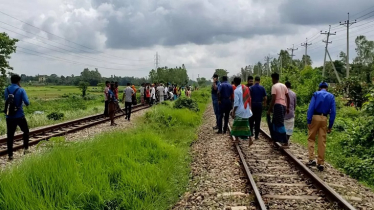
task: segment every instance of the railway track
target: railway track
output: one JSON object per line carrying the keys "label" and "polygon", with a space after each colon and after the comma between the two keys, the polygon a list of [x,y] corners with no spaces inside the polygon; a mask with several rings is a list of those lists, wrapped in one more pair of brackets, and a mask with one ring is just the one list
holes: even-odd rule
{"label": "railway track", "polygon": [[[103,114],[94,115],[78,119],[57,124],[41,128],[39,128],[30,131],[29,135],[30,139],[29,142],[29,146],[37,144],[41,141],[50,139],[50,138],[59,136],[63,136],[69,133],[75,132],[89,127],[109,121],[109,118],[105,118]],[[23,149],[23,140],[22,133],[14,135],[14,151],[18,150]],[[7,137],[0,138],[0,156],[3,156],[7,155],[7,139]],[[132,113],[149,108],[149,106],[136,105],[132,107]],[[119,111],[114,118],[119,118],[125,115]]]}
{"label": "railway track", "polygon": [[[235,142],[235,146],[255,197],[258,208],[263,210],[266,209],[347,209],[351,210],[356,209],[340,195],[324,182],[303,163],[298,159],[287,149],[283,149],[279,143],[274,144],[269,135],[262,130],[260,136],[260,140],[255,140],[253,145],[249,148],[247,142],[239,144]],[[228,128],[231,132],[231,127]],[[234,140],[234,137],[230,137]]]}

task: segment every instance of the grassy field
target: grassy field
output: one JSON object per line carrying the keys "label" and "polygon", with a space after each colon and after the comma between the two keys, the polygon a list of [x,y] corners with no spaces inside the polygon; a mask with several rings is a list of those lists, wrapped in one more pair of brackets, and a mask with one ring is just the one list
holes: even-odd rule
{"label": "grassy field", "polygon": [[[99,87],[89,87],[87,97],[83,98],[82,99],[80,90],[74,86],[26,86],[24,88],[28,94],[31,105],[27,107],[24,107],[25,114],[30,128],[33,128],[58,123],[63,121],[75,119],[94,114],[103,113],[104,109],[104,97],[102,92]],[[6,125],[5,118],[2,114],[0,117],[0,135],[6,134]],[[59,120],[51,120],[46,117],[53,112],[63,113],[64,117]],[[125,87],[120,87],[120,93],[123,88]]]}
{"label": "grassy field", "polygon": [[173,205],[185,191],[188,182],[190,170],[189,166],[190,158],[188,153],[191,142],[197,138],[196,132],[202,121],[202,115],[209,100],[209,94],[205,89],[194,93],[192,97],[197,100],[200,111],[196,112],[186,109],[176,109],[168,102],[155,107],[148,111],[144,117],[137,122],[137,127],[130,130],[99,134],[91,141],[85,141],[77,143],[67,143],[60,139],[54,143],[49,141],[51,148],[39,154],[32,154],[20,163],[0,173],[0,209],[25,209],[29,210],[58,209],[170,209]]}

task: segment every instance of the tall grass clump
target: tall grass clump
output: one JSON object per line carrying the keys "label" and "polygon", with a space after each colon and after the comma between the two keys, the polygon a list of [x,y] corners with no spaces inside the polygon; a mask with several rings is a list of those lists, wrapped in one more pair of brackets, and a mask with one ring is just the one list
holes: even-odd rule
{"label": "tall grass clump", "polygon": [[36,209],[40,210],[49,209],[169,209],[184,192],[188,181],[190,169],[189,145],[197,138],[196,131],[201,122],[202,115],[209,99],[201,100],[201,95],[195,92],[197,101],[205,101],[205,103],[199,103],[200,110],[197,112],[186,109],[175,109],[169,105],[156,106],[146,113],[143,118],[137,121],[137,126],[133,129],[100,134],[89,141],[83,141],[76,143],[68,143],[60,140],[52,142],[54,147],[48,147],[40,153],[31,155],[22,162],[3,171],[0,175],[0,209],[23,209],[31,210]]}

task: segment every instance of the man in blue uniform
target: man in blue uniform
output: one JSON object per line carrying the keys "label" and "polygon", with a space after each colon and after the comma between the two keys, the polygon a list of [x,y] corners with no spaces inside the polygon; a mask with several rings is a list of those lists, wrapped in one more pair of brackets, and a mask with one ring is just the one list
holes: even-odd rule
{"label": "man in blue uniform", "polygon": [[231,97],[232,99],[233,89],[232,85],[228,83],[228,77],[223,75],[222,79],[222,83],[219,87],[218,90],[218,95],[219,111],[220,113],[218,121],[218,132],[216,133],[221,134],[222,132],[222,118],[224,117],[223,133],[226,133],[228,128],[229,118],[230,112],[232,108]]}
{"label": "man in blue uniform", "polygon": [[14,95],[14,103],[18,110],[12,115],[6,115],[7,131],[7,145],[9,161],[13,159],[13,145],[14,135],[18,125],[23,133],[24,153],[28,152],[29,134],[29,130],[22,106],[23,106],[23,102],[27,107],[30,103],[25,91],[20,85],[21,76],[17,75],[11,75],[11,85],[5,89],[5,101],[7,101],[9,95],[12,94]]}
{"label": "man in blue uniform", "polygon": [[[320,171],[324,171],[324,163],[326,144],[326,139],[327,133],[330,133],[335,120],[336,112],[335,99],[333,94],[327,92],[328,86],[327,82],[322,82],[319,86],[319,91],[315,92],[312,97],[307,114],[308,130],[308,140],[309,162],[306,164],[309,166],[315,166],[316,162],[314,159],[314,155],[315,139],[318,132],[318,152],[317,167]],[[327,127],[327,116],[330,115],[329,124]]]}
{"label": "man in blue uniform", "polygon": [[218,80],[218,76],[219,75],[215,74],[213,76],[213,81],[212,88],[211,92],[213,105],[214,111],[214,113],[216,117],[216,126],[212,128],[214,129],[218,129],[218,123],[219,115],[220,111],[219,113],[218,95],[218,87],[220,86],[220,82]]}
{"label": "man in blue uniform", "polygon": [[263,106],[264,105],[265,107],[267,98],[266,92],[264,87],[260,85],[260,77],[256,75],[255,79],[255,83],[254,85],[250,87],[251,102],[251,106],[253,115],[250,119],[249,117],[250,123],[250,127],[252,135],[254,134],[256,140],[260,139],[258,138],[260,130],[261,121]]}

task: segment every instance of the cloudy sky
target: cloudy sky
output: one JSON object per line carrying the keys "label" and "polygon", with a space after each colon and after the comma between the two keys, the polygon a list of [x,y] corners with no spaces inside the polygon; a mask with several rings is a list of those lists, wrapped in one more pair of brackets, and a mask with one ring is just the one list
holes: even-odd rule
{"label": "cloudy sky", "polygon": [[32,75],[42,74],[77,75],[87,66],[91,69],[98,68],[102,75],[134,76],[139,77],[147,76],[150,69],[154,68],[154,59],[157,51],[160,56],[160,66],[175,66],[185,64],[190,78],[211,77],[215,68],[225,68],[232,74],[238,73],[243,66],[253,64],[259,61],[263,62],[266,55],[276,57],[281,49],[296,47],[295,57],[300,59],[305,50],[300,45],[307,37],[312,45],[307,49],[315,65],[321,65],[323,61],[324,45],[321,40],[326,37],[319,32],[328,30],[328,25],[332,24],[332,31],[338,33],[330,39],[333,43],[328,47],[334,60],[342,49],[346,52],[346,27],[338,25],[340,21],[347,20],[347,12],[350,12],[352,20],[357,19],[357,23],[351,26],[350,52],[352,60],[354,56],[354,38],[361,33],[374,41],[374,2],[370,0],[203,0],[15,0],[0,0],[0,32],[6,32],[12,37],[19,39],[17,53],[12,55],[11,64],[17,73]]}

